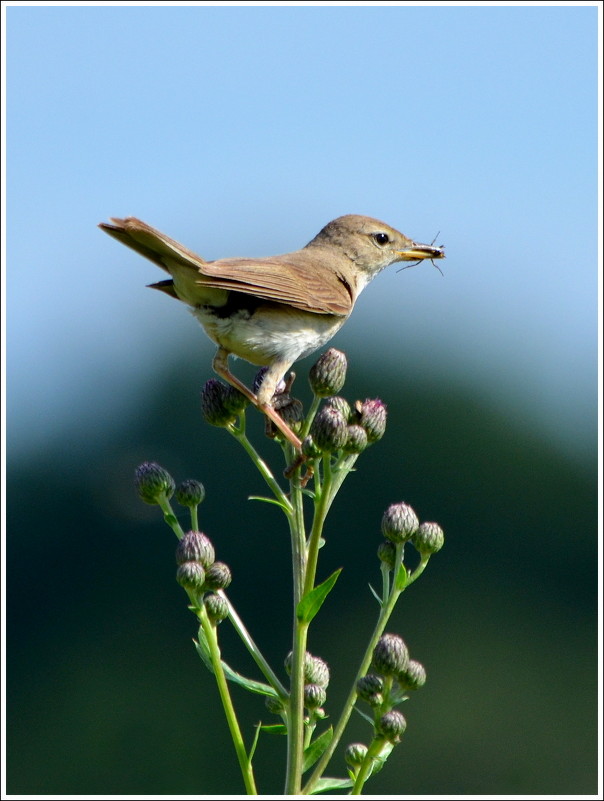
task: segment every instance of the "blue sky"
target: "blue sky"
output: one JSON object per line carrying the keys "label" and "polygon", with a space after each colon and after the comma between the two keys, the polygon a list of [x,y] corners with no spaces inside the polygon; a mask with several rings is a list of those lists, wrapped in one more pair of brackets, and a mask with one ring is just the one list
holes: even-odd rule
{"label": "blue sky", "polygon": [[7,8],[7,168],[8,410],[13,449],[37,447],[59,430],[121,415],[153,370],[185,348],[200,365],[200,382],[208,377],[212,348],[184,310],[143,286],[161,277],[154,266],[105,237],[95,225],[111,216],[136,215],[210,259],[232,255],[267,255],[302,247],[327,221],[347,212],[377,216],[417,240],[445,243],[444,279],[430,265],[382,274],[365,292],[336,342],[352,357],[358,351],[411,379],[431,371],[474,384],[477,391],[515,407],[565,445],[588,445],[595,433],[597,350],[597,10],[595,6],[228,6],[11,6]]}

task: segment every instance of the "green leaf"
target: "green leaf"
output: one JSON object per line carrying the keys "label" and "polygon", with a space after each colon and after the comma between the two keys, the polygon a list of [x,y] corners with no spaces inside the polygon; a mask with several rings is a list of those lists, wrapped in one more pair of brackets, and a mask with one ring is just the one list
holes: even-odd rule
{"label": "green leaf", "polygon": [[342,569],[341,567],[322,583],[314,588],[303,597],[298,604],[296,612],[298,620],[308,624],[312,620],[319,610],[335,583]]}
{"label": "green leaf", "polygon": [[269,733],[274,734],[287,735],[287,727],[283,724],[268,724],[266,725],[261,725],[259,730]]}
{"label": "green leaf", "polygon": [[347,788],[353,786],[353,782],[350,778],[348,779],[329,777],[324,777],[319,779],[314,788],[311,794],[316,794],[327,791]]}
{"label": "green leaf", "polygon": [[407,585],[409,579],[409,575],[404,565],[401,565],[397,575],[396,582],[396,590],[403,591]]}
{"label": "green leaf", "polygon": [[368,584],[369,588],[371,592],[378,602],[380,606],[380,607],[384,605],[383,604],[382,600],[371,584]]}
{"label": "green leaf", "polygon": [[318,737],[304,750],[304,754],[302,772],[304,772],[310,768],[322,755],[330,743],[333,737],[333,727],[330,727]]}
{"label": "green leaf", "polygon": [[248,496],[248,500],[255,500],[264,502],[275,505],[283,509],[287,512],[288,510],[286,506],[280,501],[276,499],[262,496]]}
{"label": "green leaf", "polygon": [[[252,693],[274,697],[278,697],[277,693],[270,685],[250,679],[236,672],[223,660],[220,660],[227,679],[243,687]],[[199,655],[210,672],[214,673],[209,654],[209,649],[200,629],[199,642],[193,641]]]}

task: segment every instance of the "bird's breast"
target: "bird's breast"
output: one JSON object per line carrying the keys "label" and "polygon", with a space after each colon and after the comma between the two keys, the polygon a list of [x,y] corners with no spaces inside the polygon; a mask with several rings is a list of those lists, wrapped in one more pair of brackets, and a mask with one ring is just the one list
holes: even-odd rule
{"label": "bird's breast", "polygon": [[251,297],[230,293],[244,299],[241,304],[229,304],[225,307],[198,306],[192,310],[208,335],[214,342],[235,355],[255,365],[267,365],[277,360],[293,362],[308,355],[329,341],[343,324],[346,318],[342,316],[311,313],[281,304],[263,302]]}

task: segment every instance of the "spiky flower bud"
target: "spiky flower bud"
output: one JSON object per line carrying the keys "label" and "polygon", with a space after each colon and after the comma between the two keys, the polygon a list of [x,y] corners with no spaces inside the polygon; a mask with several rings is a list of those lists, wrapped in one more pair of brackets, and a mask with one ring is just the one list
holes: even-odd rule
{"label": "spiky flower bud", "polygon": [[395,634],[384,634],[379,639],[373,651],[372,664],[373,668],[379,673],[384,676],[391,676],[395,677],[407,667],[409,660],[408,650],[404,642],[401,637]]}
{"label": "spiky flower bud", "polygon": [[324,452],[331,452],[339,450],[345,445],[348,435],[348,426],[342,414],[335,408],[328,406],[324,406],[319,412],[314,419],[311,428],[311,435],[317,448]]}
{"label": "spiky flower bud", "polygon": [[356,424],[348,425],[347,432],[347,439],[343,447],[343,450],[348,453],[359,454],[363,452],[368,445],[368,438],[365,429],[361,426]]}
{"label": "spiky flower bud", "polygon": [[205,579],[205,571],[203,567],[199,562],[192,561],[188,561],[180,564],[177,570],[176,579],[179,584],[187,590],[198,593],[203,591]]}
{"label": "spiky flower bud", "polygon": [[357,683],[356,687],[358,696],[373,707],[380,706],[383,702],[383,696],[382,694],[384,686],[383,677],[370,673],[360,678]]}
{"label": "spiky flower bud", "polygon": [[398,675],[397,679],[402,689],[409,690],[415,690],[420,688],[426,683],[426,673],[425,669],[421,663],[415,660],[409,660],[407,667]]}
{"label": "spiky flower bud", "polygon": [[[330,677],[328,665],[320,658],[314,656],[308,652],[305,652],[304,659],[304,680],[305,684],[315,684],[324,688],[328,687]],[[291,667],[294,653],[290,651],[287,656],[284,662],[285,668],[288,675],[291,673]]]}
{"label": "spiky flower bud", "polygon": [[186,562],[199,562],[204,568],[208,568],[214,562],[215,556],[214,548],[211,542],[207,536],[201,532],[195,531],[189,531],[183,537],[178,544],[176,551],[176,560],[177,564],[182,564]]}
{"label": "spiky flower bud", "polygon": [[395,546],[390,540],[385,540],[379,545],[377,553],[378,557],[390,570],[394,569],[396,550]]}
{"label": "spiky flower bud", "polygon": [[339,351],[334,348],[330,348],[320,356],[318,360],[311,369],[309,375],[309,380],[312,391],[318,397],[328,397],[336,395],[343,387],[346,379],[347,361],[345,354]]}
{"label": "spiky flower bud", "polygon": [[228,616],[228,606],[226,600],[219,595],[212,593],[205,596],[203,601],[208,617],[213,624],[218,624]]}
{"label": "spiky flower bud", "polygon": [[230,584],[232,580],[232,575],[230,569],[225,563],[219,562],[214,562],[206,571],[205,589],[210,590],[226,589]]}
{"label": "spiky flower bud", "polygon": [[359,743],[353,743],[348,745],[345,752],[345,760],[347,764],[354,768],[360,766],[363,762],[367,753],[368,749],[366,745]]}
{"label": "spiky flower bud", "polygon": [[155,462],[144,462],[135,470],[135,483],[139,496],[145,503],[152,504],[157,504],[160,497],[163,493],[166,499],[170,499],[175,489],[175,484],[173,479],[169,473],[165,469]]}
{"label": "spiky flower bud", "polygon": [[389,742],[393,744],[400,742],[400,739],[406,728],[406,721],[403,715],[398,710],[391,710],[378,719],[376,723],[376,732]]}
{"label": "spiky flower bud", "polygon": [[404,503],[395,503],[388,507],[383,516],[381,526],[383,535],[389,540],[395,543],[407,542],[417,530],[419,525],[419,521],[415,513],[411,507]]}
{"label": "spiky flower bud", "polygon": [[411,539],[414,546],[422,555],[429,555],[437,552],[444,546],[444,533],[441,527],[436,522],[424,522],[419,527]]}
{"label": "spiky flower bud", "polygon": [[189,478],[181,483],[176,490],[175,495],[176,500],[180,505],[185,507],[194,508],[200,504],[205,499],[205,490],[201,482]]}
{"label": "spiky flower bud", "polygon": [[237,414],[230,406],[233,398],[226,384],[217,379],[209,379],[205,384],[202,390],[201,397],[201,406],[203,417],[209,424],[220,427],[224,427],[235,421]]}
{"label": "spiky flower bud", "polygon": [[321,456],[321,451],[317,447],[314,442],[313,438],[309,435],[302,440],[302,445],[301,449],[302,453],[306,458],[313,459]]}
{"label": "spiky flower bud", "polygon": [[359,401],[355,402],[355,408],[359,419],[359,423],[366,431],[369,443],[377,442],[385,434],[387,415],[387,406],[379,399],[368,399],[363,402]]}
{"label": "spiky flower bud", "polygon": [[250,402],[247,397],[236,388],[229,384],[226,387],[226,391],[224,395],[224,407],[235,415],[241,414],[249,404]]}
{"label": "spiky flower bud", "polygon": [[304,705],[307,709],[312,710],[322,707],[326,699],[326,692],[325,688],[316,684],[306,684],[304,687]]}
{"label": "spiky flower bud", "polygon": [[352,418],[352,411],[350,405],[346,399],[340,396],[335,396],[327,399],[325,404],[338,410],[347,422],[351,422]]}

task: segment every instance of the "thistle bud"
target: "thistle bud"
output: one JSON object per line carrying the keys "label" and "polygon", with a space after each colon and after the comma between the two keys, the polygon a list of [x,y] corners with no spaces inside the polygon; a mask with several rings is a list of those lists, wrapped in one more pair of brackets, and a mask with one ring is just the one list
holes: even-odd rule
{"label": "thistle bud", "polygon": [[378,548],[377,554],[379,559],[383,563],[391,570],[394,568],[396,551],[395,545],[390,540],[384,540]]}
{"label": "thistle bud", "polygon": [[206,570],[205,589],[210,590],[226,589],[230,584],[232,580],[232,577],[230,569],[225,563],[219,562],[215,562]]}
{"label": "thistle bud", "polygon": [[346,453],[359,454],[363,452],[368,445],[368,438],[365,429],[359,425],[354,424],[347,427],[347,438],[343,448]]}
{"label": "thistle bud", "polygon": [[304,687],[304,705],[307,709],[312,710],[322,707],[326,699],[326,691],[323,687],[316,684],[306,684]]}
{"label": "thistle bud", "polygon": [[227,385],[224,395],[224,407],[235,415],[239,415],[243,412],[250,402],[247,397],[236,388],[231,385]]}
{"label": "thistle bud", "polygon": [[371,673],[360,678],[357,683],[356,687],[358,696],[373,707],[380,706],[383,702],[383,693],[384,683],[382,677]]}
{"label": "thistle bud", "polygon": [[381,526],[383,535],[389,540],[395,543],[407,542],[418,529],[419,521],[415,513],[411,507],[404,503],[395,503],[388,507],[383,516]]}
{"label": "thistle bud", "polygon": [[403,715],[396,710],[391,710],[378,719],[376,723],[376,729],[377,733],[389,742],[393,744],[400,742],[400,739],[406,728],[406,721]]}
{"label": "thistle bud", "polygon": [[203,591],[205,579],[205,572],[203,567],[199,562],[189,561],[180,564],[177,570],[176,579],[179,585],[192,592],[199,593]]}
{"label": "thistle bud", "polygon": [[176,490],[175,497],[178,503],[182,506],[191,508],[195,508],[204,500],[205,494],[205,489],[201,483],[193,479],[189,479],[182,482]]}
{"label": "thistle bud", "polygon": [[319,412],[314,419],[311,428],[311,435],[316,446],[320,450],[324,452],[332,452],[341,449],[347,441],[348,431],[348,427],[341,413],[334,408],[325,405]]}
{"label": "thistle bud", "polygon": [[355,402],[355,408],[359,419],[359,423],[366,431],[369,443],[375,442],[382,438],[385,432],[387,415],[387,409],[385,404],[379,399],[368,399],[363,402],[359,401]]}
{"label": "thistle bud", "polygon": [[215,625],[219,623],[228,616],[228,606],[226,600],[219,595],[213,593],[206,595],[203,602],[209,619]]}
{"label": "thistle bud", "polygon": [[444,546],[444,533],[441,527],[437,523],[431,522],[424,522],[419,527],[412,537],[411,540],[416,549],[423,555],[429,555],[437,552]]}
{"label": "thistle bud", "polygon": [[360,766],[363,762],[367,753],[368,749],[366,745],[359,743],[353,743],[348,745],[345,752],[345,760],[348,765],[354,768]]}
{"label": "thistle bud", "polygon": [[372,664],[373,668],[379,673],[384,676],[391,676],[395,677],[407,668],[409,660],[408,650],[401,637],[395,634],[384,634],[379,639],[373,651]]}
{"label": "thistle bud", "polygon": [[309,375],[309,380],[312,391],[318,397],[328,397],[336,395],[342,388],[345,382],[347,366],[347,360],[345,354],[333,348],[331,348],[320,356],[318,360],[311,369]]}
{"label": "thistle bud", "polygon": [[330,677],[329,666],[320,658],[309,654],[305,655],[304,670],[305,683],[314,684],[318,685],[323,688],[328,687]]}
{"label": "thistle bud", "polygon": [[224,427],[234,422],[237,415],[230,407],[229,403],[232,399],[231,393],[229,393],[227,385],[217,379],[209,379],[204,386],[201,395],[201,406],[203,417],[209,424],[220,427]]}
{"label": "thistle bud", "polygon": [[[314,656],[308,652],[305,652],[304,661],[304,680],[305,684],[315,684],[324,688],[328,687],[330,677],[329,668],[323,660]],[[290,676],[293,657],[293,652],[290,651],[284,662],[286,671]]]}
{"label": "thistle bud", "polygon": [[346,399],[342,397],[338,396],[334,396],[327,399],[326,404],[327,405],[338,410],[343,416],[346,421],[349,422],[351,421],[352,413],[351,407]]}
{"label": "thistle bud", "polygon": [[186,562],[198,562],[205,568],[209,568],[214,561],[215,557],[215,553],[213,545],[207,536],[201,532],[195,531],[189,531],[183,537],[178,544],[176,551],[176,560],[177,564],[182,564]]}
{"label": "thistle bud", "polygon": [[159,498],[163,494],[167,500],[171,498],[175,488],[175,483],[171,476],[165,469],[155,462],[144,462],[135,470],[135,483],[139,496],[145,503],[152,504],[157,504]]}
{"label": "thistle bud", "polygon": [[311,459],[317,458],[321,455],[321,451],[317,447],[314,442],[313,438],[309,435],[302,440],[302,445],[301,449],[302,453],[306,458]]}
{"label": "thistle bud", "polygon": [[426,683],[426,673],[425,669],[421,663],[415,660],[409,660],[407,667],[398,675],[397,679],[402,689],[409,690],[415,690],[420,688]]}

